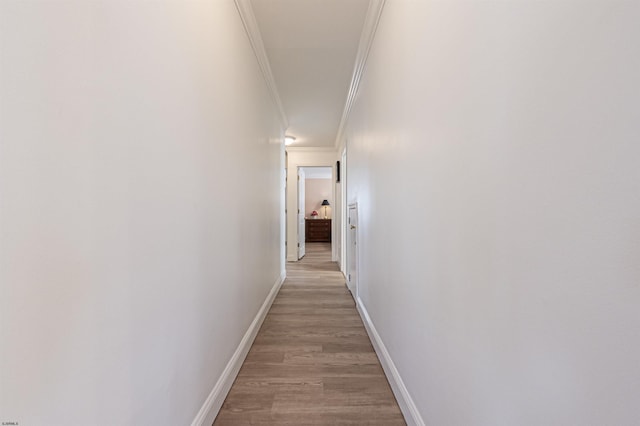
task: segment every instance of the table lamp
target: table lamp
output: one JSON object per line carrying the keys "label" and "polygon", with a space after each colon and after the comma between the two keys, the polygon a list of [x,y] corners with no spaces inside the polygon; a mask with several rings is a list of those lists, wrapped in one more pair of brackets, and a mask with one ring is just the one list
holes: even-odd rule
{"label": "table lamp", "polygon": [[326,199],[322,201],[321,205],[324,206],[324,218],[327,219],[327,206],[330,206],[330,203]]}

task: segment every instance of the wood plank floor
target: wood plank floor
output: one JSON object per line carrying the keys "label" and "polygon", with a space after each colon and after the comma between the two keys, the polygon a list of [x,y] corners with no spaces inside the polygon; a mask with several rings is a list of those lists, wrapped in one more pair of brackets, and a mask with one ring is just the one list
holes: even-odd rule
{"label": "wood plank floor", "polygon": [[307,243],[306,256],[299,262],[288,262],[287,277],[269,312],[228,396],[214,423],[217,426],[231,425],[406,425],[371,344],[337,264],[331,261],[330,243]]}

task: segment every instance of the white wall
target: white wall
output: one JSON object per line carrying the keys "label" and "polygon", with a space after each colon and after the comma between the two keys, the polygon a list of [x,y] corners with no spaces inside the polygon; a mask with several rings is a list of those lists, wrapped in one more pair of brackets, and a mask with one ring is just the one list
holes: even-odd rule
{"label": "white wall", "polygon": [[[335,149],[319,148],[287,147],[288,158],[287,159],[287,186],[286,190],[287,194],[286,202],[287,206],[287,215],[286,219],[287,225],[287,261],[297,261],[297,243],[298,239],[297,220],[297,214],[296,216],[298,202],[297,191],[297,173],[298,167],[316,167],[320,166],[329,167],[333,167],[335,177],[335,164],[337,156]],[[332,257],[335,262],[336,259],[336,245],[332,244]],[[335,224],[332,224],[333,232],[335,232]],[[335,241],[335,235],[332,235],[332,241]]]}
{"label": "white wall", "polygon": [[360,297],[425,423],[437,425],[638,424],[640,417],[640,225],[640,101],[640,1],[546,1],[390,1],[386,3],[347,132],[349,202],[359,202]]}
{"label": "white wall", "polygon": [[2,0],[0,10],[0,420],[29,425],[187,425],[195,417],[283,268],[280,213],[282,208],[282,129],[233,1],[190,2],[32,1]]}

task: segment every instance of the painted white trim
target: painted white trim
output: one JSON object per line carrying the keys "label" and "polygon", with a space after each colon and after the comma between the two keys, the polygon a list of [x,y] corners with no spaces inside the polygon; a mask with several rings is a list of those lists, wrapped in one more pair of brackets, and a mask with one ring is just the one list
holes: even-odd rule
{"label": "painted white trim", "polygon": [[258,62],[259,67],[262,73],[272,99],[278,111],[281,123],[285,130],[288,126],[288,121],[271,69],[259,28],[251,4],[251,0],[235,0],[236,7],[238,11]]}
{"label": "painted white trim", "polygon": [[[358,202],[347,204],[346,215],[347,219],[344,228],[346,235],[347,254],[346,259],[347,264],[345,274],[348,277],[347,282],[347,286],[356,301],[358,297],[359,285],[359,256],[358,231],[359,227]],[[355,241],[352,241],[350,229],[353,224],[350,222],[352,208],[354,210],[356,222],[355,228]],[[352,244],[355,246],[354,253],[354,259],[351,259],[349,255]],[[351,265],[353,264],[355,271],[355,277],[351,277]]]}
{"label": "painted white trim", "polygon": [[361,299],[357,296],[356,301],[356,305],[368,333],[371,339],[376,353],[382,365],[383,369],[406,421],[409,426],[426,426],[398,371],[380,336],[377,331]]}
{"label": "painted white trim", "polygon": [[232,385],[261,326],[280,288],[286,277],[286,273],[284,270],[281,275],[272,288],[231,358],[190,426],[196,426],[211,425],[214,421]]}
{"label": "painted white trim", "polygon": [[347,189],[347,164],[346,145],[342,151],[340,159],[341,163],[341,181],[340,183],[341,193],[339,209],[340,221],[340,227],[335,229],[339,234],[341,248],[339,263],[341,272],[346,276],[347,258],[346,250],[348,250],[347,243],[346,225],[348,221],[347,216],[348,216]]}
{"label": "painted white trim", "polygon": [[288,146],[284,149],[289,152],[330,152],[337,153],[337,151],[335,147],[314,147],[294,146]]}
{"label": "painted white trim", "polygon": [[362,31],[351,81],[346,101],[334,145],[335,148],[340,147],[341,140],[352,108],[355,100],[364,71],[368,57],[375,35],[383,8],[386,0],[371,0],[369,6]]}

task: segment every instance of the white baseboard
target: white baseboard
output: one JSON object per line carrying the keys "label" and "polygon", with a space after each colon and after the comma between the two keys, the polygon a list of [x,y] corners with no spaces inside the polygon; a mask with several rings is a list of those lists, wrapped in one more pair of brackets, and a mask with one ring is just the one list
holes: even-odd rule
{"label": "white baseboard", "polygon": [[200,410],[191,424],[191,426],[210,426],[215,419],[231,387],[266,316],[286,276],[286,272],[284,270],[281,275],[272,288],[231,358],[225,368]]}
{"label": "white baseboard", "polygon": [[361,299],[358,297],[356,303],[357,308],[373,344],[376,353],[382,365],[383,369],[402,412],[405,418],[406,423],[410,426],[425,426],[425,423],[417,409],[394,363],[374,325]]}

